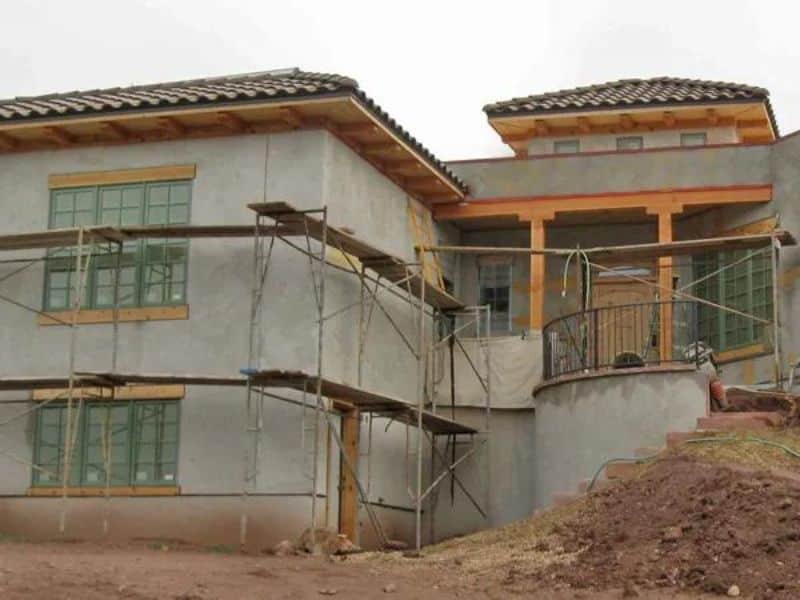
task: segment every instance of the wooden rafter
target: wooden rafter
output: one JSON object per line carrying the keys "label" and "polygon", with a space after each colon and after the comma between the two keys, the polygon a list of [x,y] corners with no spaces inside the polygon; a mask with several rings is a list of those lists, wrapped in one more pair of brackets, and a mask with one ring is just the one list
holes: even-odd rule
{"label": "wooden rafter", "polygon": [[158,128],[170,135],[177,136],[185,135],[187,130],[186,126],[175,117],[162,117],[157,120]]}
{"label": "wooden rafter", "polygon": [[400,150],[401,148],[397,143],[393,141],[387,142],[379,142],[366,144],[362,144],[363,150],[368,153],[379,153],[394,150]]}
{"label": "wooden rafter", "polygon": [[10,151],[15,149],[19,146],[19,142],[11,136],[0,132],[0,149]]}
{"label": "wooden rafter", "polygon": [[339,125],[339,130],[342,134],[347,135],[355,134],[355,135],[368,133],[375,134],[379,133],[379,128],[374,124],[367,122],[361,122],[357,123],[347,123]]}
{"label": "wooden rafter", "polygon": [[119,141],[126,141],[133,138],[129,130],[122,125],[114,121],[105,121],[100,124],[101,129],[115,139]]}
{"label": "wooden rafter", "polygon": [[247,123],[239,116],[233,113],[225,111],[223,111],[216,114],[216,121],[233,133],[245,133],[248,129]]}
{"label": "wooden rafter", "polygon": [[74,137],[62,128],[54,126],[43,127],[43,134],[47,137],[61,146],[67,146],[72,145],[75,141]]}
{"label": "wooden rafter", "polygon": [[294,128],[300,128],[304,126],[305,118],[298,110],[290,107],[279,109],[279,113],[284,122]]}

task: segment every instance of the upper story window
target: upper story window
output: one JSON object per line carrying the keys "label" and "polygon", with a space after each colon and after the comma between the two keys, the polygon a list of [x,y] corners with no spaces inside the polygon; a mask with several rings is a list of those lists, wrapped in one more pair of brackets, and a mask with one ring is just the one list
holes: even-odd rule
{"label": "upper story window", "polygon": [[[173,181],[61,189],[53,190],[51,196],[49,226],[53,228],[99,225],[125,226],[180,224],[188,224],[191,195],[191,183],[187,181]],[[132,307],[185,304],[188,242],[184,240],[166,239],[147,239],[124,243],[121,256],[118,291],[120,307]],[[44,309],[49,310],[64,310],[72,307],[75,281],[75,248],[68,248],[49,251],[46,268]],[[82,308],[110,308],[114,306],[114,298],[116,258],[115,253],[96,250],[90,261],[87,283],[83,296]]]}
{"label": "upper story window", "polygon": [[639,150],[643,148],[643,136],[626,136],[624,137],[618,137],[616,140],[616,148],[621,151],[628,150]]}
{"label": "upper story window", "polygon": [[692,133],[682,133],[680,138],[681,146],[705,146],[707,143],[707,136],[706,132],[696,132]]}
{"label": "upper story window", "polygon": [[579,140],[575,139],[571,139],[567,140],[558,140],[554,142],[554,154],[563,154],[580,153],[580,144]]}
{"label": "upper story window", "polygon": [[479,305],[489,305],[491,310],[491,324],[493,333],[510,332],[511,328],[511,296],[512,266],[510,262],[488,262],[479,265]]}

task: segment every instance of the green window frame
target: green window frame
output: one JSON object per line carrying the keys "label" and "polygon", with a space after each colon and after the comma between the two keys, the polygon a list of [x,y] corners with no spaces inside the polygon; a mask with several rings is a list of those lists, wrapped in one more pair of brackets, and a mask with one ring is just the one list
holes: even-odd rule
{"label": "green window frame", "polygon": [[554,141],[553,148],[555,154],[571,154],[580,152],[580,140],[576,139],[566,139],[564,140],[560,140]]}
{"label": "green window frame", "polygon": [[[105,461],[105,432],[110,431],[109,439],[111,450],[110,484],[114,486],[177,486],[177,475],[180,420],[180,400],[132,400],[121,401],[86,402],[81,409],[77,424],[69,485],[76,487],[104,487],[106,482]],[[67,404],[61,402],[47,405],[37,411],[34,450],[34,464],[41,469],[33,468],[32,485],[38,487],[56,487],[61,485],[64,443],[66,432]],[[73,419],[78,416],[78,403],[73,404]]]}
{"label": "green window frame", "polygon": [[[759,252],[749,259],[727,269],[699,283],[694,290],[698,297],[765,319],[771,319],[773,310],[772,285],[772,265],[769,253]],[[763,324],[742,316],[701,304],[698,308],[699,337],[718,352],[763,343],[766,339],[766,329]],[[726,265],[745,258],[750,250],[705,255],[694,259],[694,275],[696,280],[708,276]]]}
{"label": "green window frame", "polygon": [[[49,223],[50,229],[98,225],[127,226],[181,224],[189,224],[192,186],[189,180],[58,189],[51,192]],[[189,242],[183,239],[148,239],[124,243],[120,263],[119,292],[120,306],[127,308],[150,306],[181,305],[186,303]],[[45,272],[44,309],[53,311],[70,309],[74,300],[75,270],[75,247],[49,251]],[[91,261],[82,307],[101,309],[114,307],[114,277],[116,262],[115,248],[108,245],[107,250],[96,248]]]}

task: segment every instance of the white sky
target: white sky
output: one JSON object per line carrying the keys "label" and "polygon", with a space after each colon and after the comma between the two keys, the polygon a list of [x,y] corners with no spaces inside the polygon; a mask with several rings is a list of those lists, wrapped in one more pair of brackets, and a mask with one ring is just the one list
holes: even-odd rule
{"label": "white sky", "polygon": [[305,70],[340,73],[356,78],[364,90],[442,160],[511,154],[486,122],[481,106],[491,101],[628,77],[671,76],[723,80],[768,87],[783,134],[800,129],[800,41],[797,3],[762,0],[669,0],[581,0],[502,2],[407,0],[392,2],[341,0],[232,0],[228,2],[200,0],[28,0],[4,5],[0,41],[0,98],[246,72],[297,66]]}

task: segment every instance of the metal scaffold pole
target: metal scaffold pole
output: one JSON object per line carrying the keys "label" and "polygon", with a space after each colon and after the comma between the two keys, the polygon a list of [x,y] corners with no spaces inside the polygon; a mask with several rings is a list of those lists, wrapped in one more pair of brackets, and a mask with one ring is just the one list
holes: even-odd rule
{"label": "metal scaffold pole", "polygon": [[[313,258],[310,264],[312,271],[312,282],[315,287],[315,295],[318,316],[317,323],[317,372],[314,426],[314,437],[311,515],[311,526],[310,530],[312,548],[316,548],[315,531],[317,525],[318,481],[319,461],[320,411],[326,411],[326,424],[328,423],[327,414],[327,407],[323,406],[322,388],[323,368],[325,291],[327,236],[327,207],[322,207],[322,224],[320,253],[318,262],[319,268],[319,281],[313,276]],[[308,236],[308,226],[307,221],[303,220],[306,225],[307,243],[310,251],[310,240]]]}
{"label": "metal scaffold pole", "polygon": [[[73,290],[74,296],[71,317],[69,356],[69,374],[66,423],[62,463],[62,472],[61,509],[59,521],[59,533],[64,535],[66,528],[67,503],[73,445],[73,430],[77,430],[77,424],[73,422],[73,408],[76,379],[76,361],[78,318],[83,299],[83,295],[91,257],[91,251],[87,253],[85,263],[83,258],[84,242],[84,230],[81,226],[78,231],[75,261],[75,276]],[[80,411],[78,411],[78,421],[80,418]],[[79,407],[82,403],[82,395]]]}
{"label": "metal scaffold pole", "polygon": [[425,405],[426,374],[425,319],[425,295],[426,291],[425,268],[425,252],[420,252],[419,279],[419,334],[417,352],[418,364],[417,368],[418,386],[417,411],[417,437],[415,515],[415,546],[418,554],[421,550],[423,483],[422,454],[423,438],[422,431],[423,424],[422,417]]}

